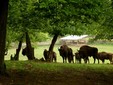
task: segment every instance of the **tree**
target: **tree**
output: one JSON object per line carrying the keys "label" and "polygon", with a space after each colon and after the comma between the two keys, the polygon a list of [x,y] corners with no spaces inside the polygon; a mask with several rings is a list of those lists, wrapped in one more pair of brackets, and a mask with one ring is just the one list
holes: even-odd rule
{"label": "tree", "polygon": [[92,24],[95,23],[99,24],[104,18],[104,15],[106,15],[102,12],[105,12],[109,5],[109,1],[107,0],[75,0],[43,0],[39,0],[34,4],[35,8],[33,11],[36,11],[33,13],[36,17],[37,15],[37,20],[41,19],[43,22],[42,26],[44,31],[46,31],[53,35],[53,38],[51,44],[49,48],[49,52],[51,53],[52,52],[56,41],[59,35],[72,34],[82,34],[87,32]]}
{"label": "tree", "polygon": [[87,32],[89,32],[93,35],[95,36],[94,40],[102,39],[106,39],[110,40],[113,39],[112,37],[113,35],[112,31],[113,33],[113,28],[112,30],[113,24],[112,25],[113,21],[113,0],[108,0],[110,1],[107,1],[104,3],[105,2],[101,3],[105,5],[102,5],[105,7],[101,7],[101,12],[102,16],[100,16],[104,18],[101,18],[100,22],[98,23],[96,22],[90,26],[90,30],[93,26],[95,28],[89,31]]}
{"label": "tree", "polygon": [[[22,44],[22,38],[20,38],[24,36],[23,35],[27,38],[24,39],[28,39],[26,41],[26,46],[28,49],[29,50],[28,55],[33,55],[28,57],[31,57],[32,60],[32,56],[34,59],[34,55],[31,54],[33,54],[31,50],[32,49],[31,45],[27,45],[30,44],[31,44],[30,38],[29,38],[25,36],[27,31],[28,34],[29,32],[29,30],[32,29],[30,22],[31,23],[29,12],[30,14],[30,10],[32,9],[31,3],[32,5],[33,0],[26,0],[28,1],[24,0],[19,0],[13,1],[15,0],[10,0],[9,7],[9,15],[8,20],[9,18],[8,22],[8,26],[10,31],[14,30],[13,31],[13,33],[17,35],[16,38],[16,40],[17,38],[19,42],[18,47],[16,50],[16,55],[15,53],[14,59],[18,60],[19,54]],[[28,44],[27,41],[30,41]],[[13,37],[14,39],[14,36]]]}
{"label": "tree", "polygon": [[4,62],[5,49],[6,39],[6,28],[7,22],[8,8],[8,4],[9,0],[0,0],[0,7],[1,5],[0,10],[0,38],[1,36],[0,43],[0,74],[4,74],[2,75],[6,74],[6,66]]}

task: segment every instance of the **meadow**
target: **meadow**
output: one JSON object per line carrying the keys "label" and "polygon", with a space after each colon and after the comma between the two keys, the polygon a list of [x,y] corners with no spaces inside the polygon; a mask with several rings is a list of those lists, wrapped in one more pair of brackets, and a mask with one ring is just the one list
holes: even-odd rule
{"label": "meadow", "polygon": [[[111,44],[90,44],[90,46],[97,47],[99,52],[103,52],[102,51],[113,53],[113,45]],[[35,50],[34,48],[34,53],[35,57],[39,59],[43,57],[43,53],[44,49],[48,49],[47,50],[49,49],[49,45],[36,45],[34,46]],[[5,56],[5,60],[10,60],[11,53],[14,57],[14,55],[16,50],[16,48],[10,48],[8,52],[8,55]],[[57,62],[62,62],[62,58],[59,54],[58,49],[60,46],[61,45],[55,45],[54,50],[56,52],[57,56]],[[80,47],[81,46],[83,45],[67,45],[73,49],[73,55],[76,51],[77,53],[77,51]],[[23,60],[21,61],[26,60],[27,60],[27,57],[22,55],[22,50],[20,52],[19,60]],[[90,61],[92,63],[93,63],[93,59],[91,56]],[[107,61],[106,59],[105,63],[109,63],[108,59]],[[23,50],[24,47],[22,47]],[[101,64],[101,61],[100,62]]]}
{"label": "meadow", "polygon": [[[9,77],[1,77],[0,75],[0,85],[112,85],[113,73],[113,65],[108,63],[110,62],[107,60],[106,59],[105,64],[99,63],[101,64],[93,64],[93,60],[94,59],[90,58],[90,64],[84,64],[84,62],[81,63],[83,64],[69,63],[62,63],[62,59],[60,55],[59,56],[58,47],[61,45],[55,45],[54,51],[57,53],[57,63],[50,63],[38,61],[36,60],[28,61],[26,56],[21,55],[21,52],[20,55],[19,61],[10,61],[10,55],[15,53],[15,48],[9,49],[8,55],[6,56],[5,57],[5,61],[7,68],[7,72],[9,75]],[[110,52],[112,53],[113,45],[111,44],[90,44],[90,46],[93,46],[98,48],[99,52],[103,51]],[[43,57],[43,51],[44,49],[48,49],[49,45],[43,45],[45,46],[40,45],[36,45],[38,46],[35,46],[35,57],[39,59]],[[68,45],[73,49],[73,53],[77,51],[78,48],[79,50],[80,45]]]}

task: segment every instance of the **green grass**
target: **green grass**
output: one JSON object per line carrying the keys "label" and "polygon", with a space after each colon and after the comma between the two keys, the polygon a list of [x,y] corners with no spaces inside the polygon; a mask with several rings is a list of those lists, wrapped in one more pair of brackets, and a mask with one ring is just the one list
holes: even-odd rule
{"label": "green grass", "polygon": [[[97,44],[93,45],[89,45],[92,46],[97,47],[99,51],[99,52],[104,51],[113,53],[113,45],[111,44]],[[36,46],[34,50],[35,54],[35,57],[39,59],[43,57],[43,53],[44,49],[48,49],[49,48],[49,44],[47,47],[46,45],[42,46],[43,45],[39,46],[38,44],[37,48]],[[16,48],[11,48],[13,49],[9,49],[8,54],[9,55],[5,56],[5,60],[10,60],[11,53],[14,57],[15,51]],[[60,55],[59,56],[58,47],[61,45],[55,45],[54,50],[57,54],[57,62],[62,62],[62,59]],[[73,54],[74,53],[78,51],[76,50],[80,48],[80,45],[70,45],[69,48],[70,46],[73,50]],[[20,51],[20,55],[19,60],[27,60],[27,57],[22,55]],[[90,57],[90,62],[93,63],[93,59],[91,58]],[[107,61],[106,59],[105,63],[109,63],[108,59]],[[22,51],[22,50],[21,49],[21,51]],[[82,62],[83,62],[83,61],[82,60]],[[97,63],[97,62],[96,61],[96,63]]]}
{"label": "green grass", "polygon": [[5,61],[6,63],[7,68],[7,72],[8,72],[10,76],[9,78],[5,77],[0,78],[0,84],[5,85],[54,85],[52,84],[59,85],[112,85],[113,73],[113,65],[111,64],[76,64],[70,63],[72,64],[66,63],[48,63],[44,62],[30,61]]}
{"label": "green grass", "polygon": [[[36,61],[37,60],[28,61],[26,56],[22,56],[24,55],[20,54],[20,61],[10,61],[10,55],[13,54],[14,56],[15,50],[16,48],[9,49],[8,55],[6,56],[5,57],[5,61],[7,69],[7,71],[10,76],[9,78],[0,76],[0,84],[3,85],[55,85],[53,84],[58,85],[112,85],[113,73],[113,65],[111,64],[106,64],[110,61],[107,61],[106,59],[105,64],[97,64],[97,61],[96,64],[93,64],[93,60],[94,59],[90,58],[90,64],[86,64],[82,63],[83,64],[69,63],[62,63],[62,59],[60,55],[59,54],[58,49],[59,45],[55,45],[54,51],[57,53],[57,63],[51,63]],[[101,51],[112,52],[113,46],[111,45],[103,44],[105,45],[98,44],[96,45],[92,45],[90,46],[94,46],[98,48],[99,52]],[[35,57],[39,58],[43,57],[43,51],[44,49],[48,49],[49,46],[38,46],[36,47],[35,48]],[[80,46],[68,46],[71,47],[73,49],[73,53],[75,53]]]}

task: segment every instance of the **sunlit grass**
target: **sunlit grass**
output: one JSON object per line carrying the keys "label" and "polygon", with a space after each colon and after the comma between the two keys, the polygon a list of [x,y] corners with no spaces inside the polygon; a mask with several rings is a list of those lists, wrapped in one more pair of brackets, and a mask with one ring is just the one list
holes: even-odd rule
{"label": "sunlit grass", "polygon": [[[112,45],[104,44],[97,44],[93,45],[89,45],[92,46],[97,47],[99,52],[104,51],[113,53],[113,46]],[[43,45],[39,46],[39,45],[35,47],[34,51],[35,53],[35,57],[39,59],[43,57],[43,50],[45,49],[49,49],[49,45],[47,45],[41,46]],[[13,49],[9,49],[8,53],[9,54],[5,56],[5,60],[10,60],[11,53],[14,57],[15,51],[16,53],[16,48],[11,48]],[[58,47],[61,45],[55,45],[54,50],[56,52],[57,56],[57,62],[62,62],[62,59],[60,55],[59,56]],[[70,46],[73,50],[73,54],[74,53],[78,51],[76,50],[80,48],[79,44],[78,46],[76,45],[70,45],[69,48]],[[20,60],[27,60],[27,57],[22,55],[20,51],[19,61]],[[93,58],[91,56],[90,60],[90,63],[93,63]],[[107,61],[106,59],[105,63],[109,63],[108,59]],[[22,51],[22,50],[21,49],[21,51]],[[82,61],[83,63],[83,60]],[[97,61],[96,62],[97,64]],[[100,60],[100,62],[101,62],[101,61]]]}

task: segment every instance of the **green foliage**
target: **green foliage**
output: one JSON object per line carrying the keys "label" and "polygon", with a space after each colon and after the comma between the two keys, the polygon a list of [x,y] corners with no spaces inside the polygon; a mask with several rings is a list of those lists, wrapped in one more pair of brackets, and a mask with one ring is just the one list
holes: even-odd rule
{"label": "green foliage", "polygon": [[[95,38],[96,40],[101,39],[106,39],[110,40],[113,39],[112,35],[113,37],[113,32],[112,34],[113,30],[112,27],[113,29],[113,23],[112,25],[113,21],[113,4],[112,6],[113,2],[112,0],[109,0],[107,1],[104,3],[102,3],[106,5],[103,5],[106,7],[102,8],[103,10],[102,11],[103,17],[100,23],[101,24],[97,26],[99,27],[95,28],[96,31],[92,34],[95,34],[96,37]],[[108,4],[106,4],[106,3],[107,3]]]}
{"label": "green foliage", "polygon": [[[8,22],[7,39],[8,45],[12,42],[14,42],[20,40],[20,39],[25,32],[28,31],[32,37],[34,35],[32,35],[34,32],[35,31],[31,29],[34,28],[38,27],[37,26],[37,23],[36,22],[32,22],[32,21],[31,17],[34,16],[29,14],[31,14],[31,10],[33,9],[32,3],[36,1],[34,0],[26,0],[28,1],[24,0],[17,0],[13,1],[15,0],[10,0],[9,5],[9,11]],[[35,34],[31,41],[33,40],[33,41],[37,39],[37,38],[37,37]],[[39,40],[41,41],[44,39],[42,37],[42,39],[42,40],[41,39],[38,39]],[[36,24],[31,24],[34,23]],[[35,33],[36,34],[36,31]],[[44,37],[44,34],[43,35]]]}
{"label": "green foliage", "polygon": [[[20,36],[22,32],[29,31],[31,36],[34,36],[31,34],[35,34],[33,30],[32,32],[32,29],[39,30],[44,32],[48,32],[48,33],[53,35],[58,34],[58,35],[73,34],[81,35],[82,34],[88,34],[97,35],[98,38],[102,38],[104,34],[104,38],[111,38],[112,34],[111,31],[113,31],[112,28],[112,20],[113,16],[112,7],[112,1],[108,0],[36,0],[19,0],[13,1],[15,0],[10,0],[9,7],[8,26],[8,31],[16,32],[16,35],[18,32]],[[38,38],[32,38],[34,42],[34,40],[38,40]],[[8,32],[8,36],[13,36],[12,35],[9,35],[10,33],[9,34]],[[105,29],[109,27],[109,30]],[[100,25],[104,24],[103,25],[103,26]],[[39,32],[38,30],[37,32]],[[15,39],[17,38],[13,38]],[[105,22],[107,23],[104,23]]]}
{"label": "green foliage", "polygon": [[97,0],[99,1],[91,0],[50,0],[48,1],[44,0],[40,0],[34,4],[35,12],[37,14],[36,16],[42,17],[42,19],[46,20],[45,25],[43,28],[44,29],[50,33],[53,34],[61,34],[59,35],[66,34],[84,34],[91,29],[92,31],[93,27],[92,26],[92,29],[90,28],[92,25],[92,24],[97,22],[98,23],[100,24],[105,18],[105,13],[109,10],[110,6],[110,1],[106,0]]}
{"label": "green foliage", "polygon": [[48,33],[38,32],[32,32],[34,33],[30,35],[30,40],[31,38],[32,42],[38,42],[36,41],[41,42],[46,41],[50,39],[50,37]]}
{"label": "green foliage", "polygon": [[31,9],[32,11],[32,3],[35,1],[31,0],[26,0],[28,1],[24,0],[15,0],[17,1],[10,0],[9,5],[9,13],[8,22],[8,26],[12,28],[13,30],[17,31],[17,30],[21,31],[25,31],[26,30],[29,28],[31,28],[30,22],[31,24],[30,13],[29,15],[30,11]]}

